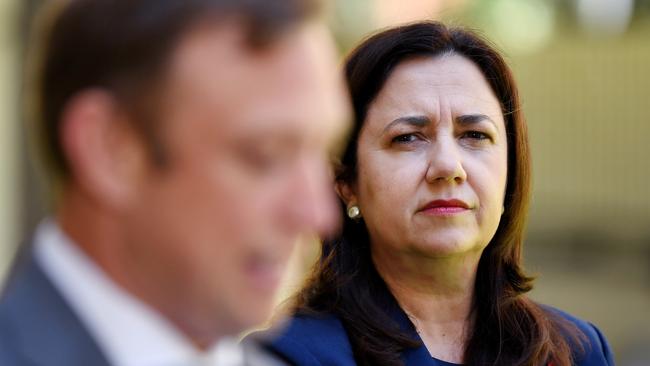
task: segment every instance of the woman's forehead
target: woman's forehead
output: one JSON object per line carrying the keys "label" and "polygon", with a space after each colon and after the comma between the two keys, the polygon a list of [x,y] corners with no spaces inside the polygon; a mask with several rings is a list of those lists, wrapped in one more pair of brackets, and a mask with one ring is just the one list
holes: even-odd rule
{"label": "woman's forehead", "polygon": [[432,57],[421,57],[405,60],[397,65],[380,91],[378,97],[382,94],[392,94],[399,93],[420,94],[427,96],[436,93],[449,96],[457,95],[471,97],[484,97],[491,96],[496,100],[493,92],[484,75],[476,64],[462,55],[453,53]]}
{"label": "woman's forehead", "polygon": [[435,120],[448,116],[454,118],[462,115],[477,114],[487,115],[493,120],[498,121],[503,119],[500,103],[479,68],[471,61],[463,56],[455,54],[447,54],[442,56],[432,57],[420,57],[404,61],[396,67],[368,109],[368,119],[379,116],[386,124],[385,118],[398,118],[407,115],[425,115]]}

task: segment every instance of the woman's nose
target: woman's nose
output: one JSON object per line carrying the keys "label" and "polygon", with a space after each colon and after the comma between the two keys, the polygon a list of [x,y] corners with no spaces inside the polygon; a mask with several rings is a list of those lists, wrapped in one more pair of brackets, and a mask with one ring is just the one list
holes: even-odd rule
{"label": "woman's nose", "polygon": [[455,138],[450,137],[441,138],[431,143],[430,150],[427,156],[429,160],[425,178],[428,183],[446,182],[463,183],[467,178],[467,174],[464,168],[460,149]]}

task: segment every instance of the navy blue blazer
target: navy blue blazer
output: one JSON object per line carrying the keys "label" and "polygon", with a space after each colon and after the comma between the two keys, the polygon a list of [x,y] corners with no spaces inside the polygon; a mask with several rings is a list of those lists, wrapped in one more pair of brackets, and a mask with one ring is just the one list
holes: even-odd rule
{"label": "navy blue blazer", "polygon": [[[299,315],[291,318],[285,326],[279,333],[272,331],[255,335],[269,350],[284,358],[293,365],[302,366],[356,366],[352,349],[345,330],[340,320],[332,315],[318,317],[314,316]],[[555,312],[577,326],[587,337],[588,341],[583,356],[576,355],[576,366],[591,366],[614,365],[613,357],[607,342],[599,330],[593,325],[556,309],[547,307],[548,311]],[[419,348],[406,351],[402,354],[402,359],[407,366],[459,366],[455,364],[432,358],[423,344]],[[399,310],[391,316],[401,328],[408,331],[416,339],[420,339],[403,311]]]}
{"label": "navy blue blazer", "polygon": [[21,258],[16,262],[0,298],[0,366],[110,366],[95,342],[60,294],[43,272],[34,258],[31,250],[25,250]]}

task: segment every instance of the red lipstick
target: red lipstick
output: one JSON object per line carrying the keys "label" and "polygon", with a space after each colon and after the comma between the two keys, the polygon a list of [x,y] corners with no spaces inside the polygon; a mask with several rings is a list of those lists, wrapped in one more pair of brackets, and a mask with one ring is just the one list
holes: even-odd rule
{"label": "red lipstick", "polygon": [[464,212],[469,210],[469,205],[465,202],[461,200],[457,199],[452,199],[446,200],[438,199],[430,202],[423,207],[420,212],[430,215],[452,215]]}

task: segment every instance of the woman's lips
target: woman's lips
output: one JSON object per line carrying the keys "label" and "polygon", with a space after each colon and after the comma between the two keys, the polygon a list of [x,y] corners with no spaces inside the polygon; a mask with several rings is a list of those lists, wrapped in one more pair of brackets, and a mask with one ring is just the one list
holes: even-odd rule
{"label": "woman's lips", "polygon": [[467,211],[470,209],[469,205],[465,202],[459,199],[455,199],[443,200],[441,199],[432,201],[425,205],[420,211],[425,214],[432,215],[442,215],[440,216],[459,214]]}

